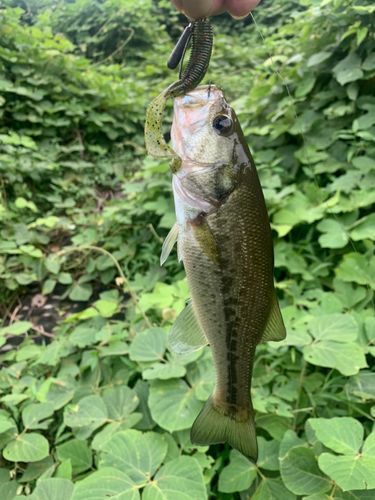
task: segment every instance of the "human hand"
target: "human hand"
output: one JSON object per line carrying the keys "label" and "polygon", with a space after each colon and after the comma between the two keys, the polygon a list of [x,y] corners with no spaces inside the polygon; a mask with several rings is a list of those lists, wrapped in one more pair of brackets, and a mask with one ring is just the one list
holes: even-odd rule
{"label": "human hand", "polygon": [[261,0],[171,0],[175,7],[191,19],[197,19],[213,15],[221,14],[227,10],[233,17],[239,19],[247,16],[258,4]]}

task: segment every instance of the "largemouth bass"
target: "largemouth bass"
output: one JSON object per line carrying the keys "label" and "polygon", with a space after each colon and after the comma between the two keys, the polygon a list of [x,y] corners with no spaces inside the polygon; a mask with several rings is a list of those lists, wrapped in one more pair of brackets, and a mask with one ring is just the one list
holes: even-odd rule
{"label": "largemouth bass", "polygon": [[216,372],[215,388],[191,428],[191,442],[201,446],[227,442],[255,463],[258,453],[253,411],[250,392],[253,363],[256,347],[261,341],[282,340],[286,334],[274,289],[273,274],[274,257],[270,226],[262,190],[255,166],[235,113],[226,100],[223,91],[215,86],[202,86],[174,101],[174,117],[171,134],[173,151],[182,159],[181,167],[173,176],[173,187],[177,222],[164,244],[161,260],[164,261],[178,236],[178,254],[184,265],[191,294],[191,300],[172,326],[169,336],[170,346],[178,353],[187,353],[209,344],[211,348]]}

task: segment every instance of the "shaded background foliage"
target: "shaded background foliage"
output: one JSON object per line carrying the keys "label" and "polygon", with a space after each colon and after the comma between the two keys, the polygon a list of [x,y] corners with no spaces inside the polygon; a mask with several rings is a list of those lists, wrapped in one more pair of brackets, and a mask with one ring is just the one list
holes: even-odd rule
{"label": "shaded background foliage", "polygon": [[[164,0],[111,0],[106,2],[81,0],[71,2],[0,2],[0,292],[3,323],[0,332],[0,449],[0,498],[63,499],[105,498],[108,492],[122,499],[193,498],[276,500],[372,499],[375,494],[375,390],[375,326],[373,296],[375,285],[375,144],[375,71],[374,8],[370,1],[338,0],[264,1],[256,11],[257,28],[250,18],[238,22],[225,15],[214,18],[215,48],[207,79],[223,87],[239,118],[255,158],[264,191],[274,236],[277,291],[288,332],[287,340],[258,347],[252,392],[261,454],[256,467],[226,445],[198,449],[189,442],[189,427],[213,388],[214,376],[209,348],[186,357],[177,357],[167,348],[166,334],[190,293],[175,251],[162,268],[158,267],[162,240],[175,221],[168,164],[145,156],[143,128],[146,105],[175,78],[164,64],[186,21]],[[48,331],[38,311],[48,306],[56,311]],[[166,135],[171,123],[170,112],[164,119]]]}

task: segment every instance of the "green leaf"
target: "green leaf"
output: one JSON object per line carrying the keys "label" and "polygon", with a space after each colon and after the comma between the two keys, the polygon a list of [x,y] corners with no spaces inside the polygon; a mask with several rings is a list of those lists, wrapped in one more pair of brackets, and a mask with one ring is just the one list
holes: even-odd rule
{"label": "green leaf", "polygon": [[208,399],[214,388],[215,384],[215,370],[213,361],[212,356],[210,351],[208,351],[208,354],[205,354],[203,359],[201,359],[197,362],[190,365],[188,371],[187,378],[191,386],[194,387],[197,399],[204,402]]}
{"label": "green leaf", "polygon": [[87,284],[75,284],[72,290],[69,294],[69,299],[73,301],[88,301],[93,293],[93,289],[91,285]]}
{"label": "green leaf", "polygon": [[134,391],[128,387],[118,387],[107,390],[103,395],[103,400],[107,408],[108,412],[108,418],[112,420],[121,420],[134,411],[137,407],[139,403],[139,399]]}
{"label": "green leaf", "polygon": [[286,418],[275,415],[269,414],[271,415],[266,415],[258,414],[256,417],[256,425],[264,429],[269,433],[271,437],[278,440],[282,440],[284,435],[286,431],[290,429],[291,425],[290,421]]}
{"label": "green leaf", "polygon": [[166,331],[160,328],[151,328],[143,332],[138,333],[131,346],[129,353],[130,359],[137,361],[153,361],[162,359],[166,348],[167,340],[167,335]]}
{"label": "green leaf", "polygon": [[190,388],[185,381],[173,379],[165,381],[157,381],[153,382],[150,389],[149,404],[152,417],[161,427],[171,432],[188,428],[190,428],[202,407],[202,403],[197,400],[194,389]]}
{"label": "green leaf", "polygon": [[322,248],[342,248],[348,243],[349,239],[347,233],[343,227],[338,221],[329,219],[324,219],[317,225],[317,229],[322,232],[327,234],[321,235],[318,240]]}
{"label": "green leaf", "polygon": [[[55,411],[58,410],[67,404],[73,398],[75,391],[76,387],[74,379],[71,378],[57,379],[51,377],[45,381],[40,388],[37,397],[39,401],[44,402],[48,402],[52,404]],[[44,390],[46,390],[45,394],[42,390],[44,384],[45,384]]]}
{"label": "green leaf", "polygon": [[152,418],[148,402],[149,394],[149,385],[145,382],[139,379],[136,384],[134,388],[140,401],[139,405],[137,408],[138,412],[141,412],[142,418],[137,425],[137,429],[146,430],[150,430],[156,425]]}
{"label": "green leaf", "polygon": [[158,363],[151,366],[143,371],[142,374],[143,379],[148,380],[156,380],[154,379],[166,380],[174,378],[179,378],[184,377],[186,373],[186,369],[179,359],[175,358],[172,362],[164,363]]}
{"label": "green leaf", "polygon": [[323,51],[317,53],[312,55],[308,60],[307,62],[307,66],[310,67],[317,65],[326,60],[332,55],[332,53]]}
{"label": "green leaf", "polygon": [[100,432],[96,433],[91,445],[94,450],[101,450],[106,443],[118,432],[127,430],[136,426],[140,422],[142,418],[142,414],[137,412],[129,415],[123,420],[113,422],[106,425]]}
{"label": "green leaf", "polygon": [[332,70],[337,80],[341,85],[345,85],[347,83],[361,79],[363,76],[363,72],[360,68],[361,60],[357,53],[353,53],[348,56],[344,59],[339,62]]}
{"label": "green leaf", "polygon": [[304,497],[303,496],[303,500],[332,500],[332,497],[329,496],[323,493],[318,493],[316,494],[311,495]]}
{"label": "green leaf", "polygon": [[50,257],[44,260],[44,264],[48,271],[49,271],[53,274],[58,274],[60,270],[60,265],[57,260],[52,257]]}
{"label": "green leaf", "polygon": [[338,453],[342,453],[348,455],[353,455],[357,454],[363,439],[363,428],[360,422],[350,417],[340,417],[342,418],[323,419],[325,418],[309,419],[308,423],[314,430],[318,439],[327,447]]}
{"label": "green leaf", "polygon": [[193,457],[183,456],[169,462],[160,469],[153,480],[145,489],[142,496],[142,500],[178,500],[207,500],[207,495],[203,477],[202,470],[198,463]]}
{"label": "green leaf", "polygon": [[280,481],[270,480],[265,478],[257,489],[255,493],[252,497],[252,500],[296,500],[296,496],[291,492],[285,488],[284,484]]}
{"label": "green leaf", "polygon": [[1,485],[0,486],[0,496],[1,500],[13,500],[15,496],[16,500],[20,497],[17,497],[16,498],[16,493],[20,485],[16,481],[12,481],[5,484]]}
{"label": "green leaf", "polygon": [[[361,370],[357,375],[350,378],[346,385],[347,390],[352,394],[360,398],[364,401],[369,400],[375,400],[375,373],[371,372],[367,370]],[[373,317],[368,319],[374,319]]]}
{"label": "green leaf", "polygon": [[54,462],[51,456],[47,456],[46,458],[40,461],[31,463],[28,466],[22,477],[19,480],[20,483],[26,483],[30,482],[39,477],[45,472],[53,466]]}
{"label": "green leaf", "polygon": [[312,74],[309,74],[304,76],[298,84],[295,92],[295,96],[298,98],[302,97],[308,94],[313,88],[315,84],[316,80],[316,78],[314,78]]}
{"label": "green leaf", "polygon": [[375,69],[375,53],[373,52],[367,56],[362,65],[362,68],[366,71],[371,71]]}
{"label": "green leaf", "polygon": [[360,369],[367,367],[366,359],[362,348],[357,343],[351,343],[341,344],[337,342],[327,341],[321,341],[303,348],[303,353],[305,360],[314,365],[332,368],[336,369],[345,376],[349,376],[357,374]]}
{"label": "green leaf", "polygon": [[54,408],[52,404],[45,402],[47,403],[32,404],[28,406],[23,410],[22,414],[22,418],[25,428],[30,429],[47,429],[50,422],[41,422],[51,416],[54,412]]}
{"label": "green leaf", "polygon": [[26,199],[22,197],[18,197],[15,201],[15,206],[18,208],[27,208],[34,212],[34,213],[38,211],[38,210],[34,202],[27,200]]}
{"label": "green leaf", "polygon": [[11,325],[6,327],[0,328],[0,336],[3,335],[20,335],[25,333],[34,325],[30,322],[26,321],[19,321],[21,322],[16,322]]}
{"label": "green leaf", "polygon": [[226,493],[231,493],[244,490],[249,488],[257,476],[256,468],[249,460],[236,450],[231,450],[230,455],[230,464],[221,471],[219,478],[219,485],[218,487],[219,491]]}
{"label": "green leaf", "polygon": [[375,289],[375,257],[372,257],[369,261],[365,256],[358,253],[350,253],[345,255],[336,271],[336,276],[343,281],[348,282],[354,282],[363,285],[368,285],[373,289]]}
{"label": "green leaf", "polygon": [[261,435],[258,439],[259,456],[257,464],[260,468],[274,471],[279,470],[279,461],[278,457],[279,453],[280,442],[276,440],[266,441]]}
{"label": "green leaf", "polygon": [[52,293],[56,285],[56,280],[48,279],[44,281],[42,289],[42,294],[45,295]]}
{"label": "green leaf", "polygon": [[328,491],[332,485],[331,481],[319,470],[315,455],[312,449],[301,446],[291,448],[280,461],[280,468],[281,476],[286,487],[295,494],[300,495],[315,493],[323,493]]}
{"label": "green leaf", "polygon": [[352,342],[357,339],[358,331],[358,325],[354,318],[348,314],[331,314],[322,316],[312,319],[309,325],[309,329],[314,338],[318,340],[336,341],[341,343]]}
{"label": "green leaf", "polygon": [[286,455],[288,451],[295,447],[307,446],[307,443],[298,437],[296,433],[292,430],[289,430],[285,432],[285,433],[281,443],[280,444],[279,455],[279,459],[282,459]]}
{"label": "green leaf", "polygon": [[319,458],[319,467],[337,483],[343,491],[356,490],[375,489],[375,433],[371,433],[366,440],[361,454],[341,456],[335,456],[329,453],[323,453]]}
{"label": "green leaf", "polygon": [[75,487],[73,496],[71,500],[86,500],[90,497],[90,500],[107,500],[109,497],[118,500],[140,500],[139,490],[135,488],[134,482],[130,479],[128,475],[115,468],[105,468],[93,473],[81,481],[78,482]]}
{"label": "green leaf", "polygon": [[9,461],[16,462],[37,462],[45,458],[49,453],[49,445],[47,439],[42,435],[34,433],[28,433],[19,436],[7,445],[3,452],[3,456]]}
{"label": "green leaf", "polygon": [[365,321],[365,326],[366,336],[369,342],[371,343],[375,343],[375,317],[367,317]]}
{"label": "green leaf", "polygon": [[101,316],[105,318],[109,318],[113,316],[118,310],[118,306],[117,303],[115,303],[103,300],[99,300],[94,303],[94,305],[99,312]]}
{"label": "green leaf", "polygon": [[346,308],[351,308],[355,306],[355,305],[366,297],[366,291],[364,288],[360,287],[355,288],[351,283],[347,283],[335,278],[333,282],[335,290],[335,294]]}
{"label": "green leaf", "polygon": [[370,239],[375,240],[375,214],[372,214],[366,217],[365,217],[358,222],[355,227],[350,233],[351,238],[355,241],[363,240],[366,239]]}
{"label": "green leaf", "polygon": [[364,156],[359,156],[352,159],[352,163],[356,168],[361,169],[366,169],[370,168],[371,169],[375,169],[375,160],[369,156],[363,155]]}
{"label": "green leaf", "polygon": [[10,416],[0,414],[0,434],[4,433],[15,426],[15,424],[13,420]]}
{"label": "green leaf", "polygon": [[25,500],[71,500],[73,494],[74,486],[72,482],[65,479],[57,478],[50,478],[38,482],[37,486],[32,495],[26,497],[24,496],[16,497],[16,499]]}
{"label": "green leaf", "polygon": [[88,469],[92,467],[92,453],[89,447],[87,442],[76,439],[72,439],[61,445],[57,446],[57,457],[61,462],[69,460],[71,461],[72,470],[74,475],[80,474]]}
{"label": "green leaf", "polygon": [[102,449],[99,464],[99,470],[108,467],[113,467],[123,472],[129,476],[135,484],[140,485],[146,484],[148,480],[155,472],[162,462],[167,452],[168,446],[166,442],[161,435],[153,432],[149,432],[145,434],[133,429],[117,433],[113,437]]}
{"label": "green leaf", "polygon": [[102,398],[92,395],[94,396],[87,396],[80,400],[78,404],[69,408],[64,414],[64,423],[70,427],[74,428],[74,433],[78,439],[87,439],[95,430],[103,425],[108,419],[108,414],[106,406]]}
{"label": "green leaf", "polygon": [[71,480],[72,478],[72,468],[71,459],[69,459],[60,463],[60,464],[57,468],[54,474],[54,477]]}

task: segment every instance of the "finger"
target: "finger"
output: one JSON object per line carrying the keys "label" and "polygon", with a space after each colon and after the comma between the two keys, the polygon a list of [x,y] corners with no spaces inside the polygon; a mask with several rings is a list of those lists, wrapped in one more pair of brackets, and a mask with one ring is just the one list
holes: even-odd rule
{"label": "finger", "polygon": [[[198,19],[209,16],[211,13],[214,2],[214,0],[177,0],[182,3],[182,10],[180,9],[188,18],[193,19]],[[175,0],[172,0],[176,6]]]}
{"label": "finger", "polygon": [[171,0],[172,4],[181,12],[183,12],[183,9],[182,0]]}
{"label": "finger", "polygon": [[214,0],[212,9],[211,14],[213,15],[217,15],[222,13],[226,11],[227,9],[225,4],[225,0]]}
{"label": "finger", "polygon": [[259,4],[260,0],[226,0],[226,6],[228,11],[233,18],[239,19],[245,17]]}

